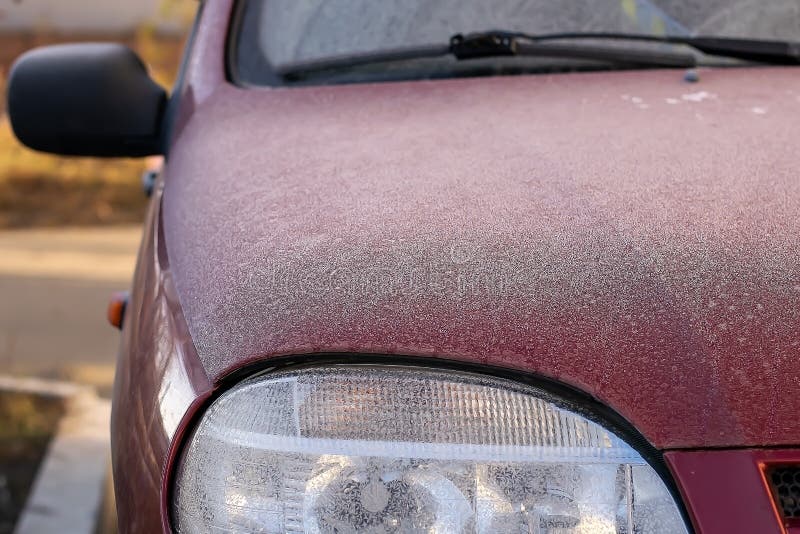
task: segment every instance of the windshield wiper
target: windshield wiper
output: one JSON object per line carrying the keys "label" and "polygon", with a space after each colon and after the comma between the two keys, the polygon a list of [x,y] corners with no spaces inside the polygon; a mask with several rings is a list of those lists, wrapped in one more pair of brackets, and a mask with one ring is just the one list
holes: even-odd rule
{"label": "windshield wiper", "polygon": [[329,57],[325,59],[291,63],[277,66],[275,71],[285,79],[290,80],[323,71],[343,70],[372,64],[451,56],[459,60],[509,56],[564,58],[605,62],[637,66],[687,68],[696,66],[696,60],[692,54],[667,51],[638,50],[596,45],[579,45],[568,43],[541,43],[536,41],[545,40],[551,36],[534,37],[523,34],[499,31],[465,35],[459,34],[452,37],[449,44],[401,48],[371,53]]}
{"label": "windshield wiper", "polygon": [[591,32],[575,33],[559,33],[536,35],[502,31],[491,31],[465,35],[459,34],[452,37],[449,44],[402,48],[371,53],[334,57],[318,60],[286,64],[275,68],[278,74],[289,80],[324,71],[347,69],[377,63],[404,61],[419,59],[452,56],[459,60],[507,56],[550,57],[591,60],[640,66],[689,68],[696,66],[696,58],[693,54],[654,50],[632,50],[623,48],[595,45],[577,45],[573,43],[548,43],[548,41],[610,40],[685,45],[705,54],[771,64],[800,64],[800,42],[701,36],[661,36],[638,34]]}

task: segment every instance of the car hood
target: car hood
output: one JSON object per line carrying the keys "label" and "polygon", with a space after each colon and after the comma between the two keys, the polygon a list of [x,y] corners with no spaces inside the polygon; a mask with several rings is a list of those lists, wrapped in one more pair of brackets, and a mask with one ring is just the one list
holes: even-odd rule
{"label": "car hood", "polygon": [[800,402],[792,396],[800,384],[800,183],[797,154],[800,141],[800,82],[794,68],[701,70],[699,83],[685,83],[679,70],[512,77],[288,89],[247,90],[223,86],[195,113],[178,136],[167,167],[164,218],[166,243],[176,287],[200,360],[213,381],[246,363],[279,355],[336,352],[422,355],[510,367],[554,378],[586,391],[626,417],[658,448],[800,444]]}

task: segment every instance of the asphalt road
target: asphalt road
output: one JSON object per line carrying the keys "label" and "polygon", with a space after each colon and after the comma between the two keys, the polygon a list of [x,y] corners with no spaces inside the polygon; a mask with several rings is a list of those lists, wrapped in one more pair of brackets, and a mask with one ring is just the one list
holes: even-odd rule
{"label": "asphalt road", "polygon": [[117,331],[106,322],[105,313],[108,298],[113,292],[129,288],[140,236],[139,227],[105,228],[0,232],[0,374],[9,374],[71,380],[96,386],[103,395],[110,391],[119,336]]}

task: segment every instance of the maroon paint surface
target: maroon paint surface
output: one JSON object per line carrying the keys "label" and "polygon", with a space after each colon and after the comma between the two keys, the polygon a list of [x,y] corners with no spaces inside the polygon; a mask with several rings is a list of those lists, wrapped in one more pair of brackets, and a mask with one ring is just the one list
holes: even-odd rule
{"label": "maroon paint surface", "polygon": [[704,70],[699,84],[687,85],[676,70],[495,78],[271,90],[242,90],[222,83],[196,111],[174,145],[165,194],[166,240],[178,294],[202,363],[214,380],[245,362],[284,354],[332,351],[422,354],[512,367],[552,377],[586,390],[626,417],[654,444],[661,448],[776,445],[800,443],[799,405],[783,393],[799,386],[800,194],[796,157],[800,84],[793,68]]}

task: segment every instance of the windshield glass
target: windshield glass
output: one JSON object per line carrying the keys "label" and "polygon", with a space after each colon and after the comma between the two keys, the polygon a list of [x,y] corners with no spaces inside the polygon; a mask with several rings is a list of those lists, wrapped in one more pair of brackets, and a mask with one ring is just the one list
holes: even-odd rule
{"label": "windshield glass", "polygon": [[[702,35],[777,40],[800,41],[800,0],[406,0],[399,2],[372,0],[240,0],[240,22],[232,68],[236,82],[245,84],[282,85],[288,82],[276,73],[295,64],[403,48],[446,44],[452,35],[501,30],[539,34],[574,32],[604,32],[680,36]],[[319,73],[309,81],[315,84],[386,79],[407,79],[482,74],[502,74],[504,68],[512,68],[513,72],[578,67],[584,64],[562,59],[508,57],[487,59],[457,65],[453,58],[428,58],[354,67],[348,72]],[[653,47],[652,43],[626,42],[614,45],[630,48]]]}

